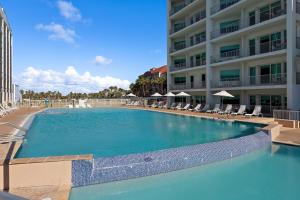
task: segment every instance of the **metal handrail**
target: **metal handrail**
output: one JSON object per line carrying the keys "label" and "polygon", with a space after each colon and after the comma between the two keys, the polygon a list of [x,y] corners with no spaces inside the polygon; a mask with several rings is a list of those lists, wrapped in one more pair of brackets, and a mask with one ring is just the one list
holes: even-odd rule
{"label": "metal handrail", "polygon": [[286,110],[275,110],[274,108],[273,112],[273,116],[275,119],[279,119],[294,120],[300,121],[300,111]]}

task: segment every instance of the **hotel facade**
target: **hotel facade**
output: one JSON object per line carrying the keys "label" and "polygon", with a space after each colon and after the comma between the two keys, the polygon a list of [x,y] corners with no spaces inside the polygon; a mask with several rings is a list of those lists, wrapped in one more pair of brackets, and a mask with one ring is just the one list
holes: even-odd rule
{"label": "hotel facade", "polygon": [[223,103],[244,104],[250,109],[256,105],[262,105],[262,113],[272,113],[272,109],[285,109],[300,110],[300,4],[295,0],[172,0],[168,0],[168,90],[174,93],[184,91],[192,96],[187,100],[194,104],[199,103],[207,103],[212,105],[221,101],[212,94],[225,89],[236,97],[231,99],[225,99]]}
{"label": "hotel facade", "polygon": [[4,104],[13,103],[13,95],[12,74],[12,32],[10,26],[3,8],[1,6],[0,11],[0,23],[1,27],[0,36],[0,104]]}

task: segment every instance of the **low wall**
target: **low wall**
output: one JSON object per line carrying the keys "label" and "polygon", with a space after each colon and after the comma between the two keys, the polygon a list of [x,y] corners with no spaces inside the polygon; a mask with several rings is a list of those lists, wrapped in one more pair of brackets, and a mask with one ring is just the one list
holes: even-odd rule
{"label": "low wall", "polygon": [[88,161],[72,161],[72,182],[74,187],[103,183],[153,175],[178,170],[198,166],[218,161],[229,159],[238,156],[260,149],[267,147],[271,144],[271,135],[264,132],[259,132],[259,133],[234,139],[231,139],[217,142],[195,145],[164,150],[146,153],[112,157],[108,158],[100,158]]}

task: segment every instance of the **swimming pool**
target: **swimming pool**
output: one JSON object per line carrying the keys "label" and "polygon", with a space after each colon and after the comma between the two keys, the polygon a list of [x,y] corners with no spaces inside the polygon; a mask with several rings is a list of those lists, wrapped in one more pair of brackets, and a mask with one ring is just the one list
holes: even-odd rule
{"label": "swimming pool", "polygon": [[180,200],[185,199],[189,200],[198,199],[220,200],[218,199],[245,200],[291,200],[298,199],[300,195],[299,185],[300,175],[300,148],[287,146],[272,145],[271,148],[252,153],[236,158],[199,167],[153,176],[123,181],[77,188],[73,188],[70,197],[71,200],[77,200],[81,199],[92,200],[100,199],[105,200],[127,200],[144,199],[142,200],[165,199]]}
{"label": "swimming pool", "polygon": [[153,151],[184,146],[198,144],[206,143],[244,136],[256,133],[262,125],[245,123],[221,121],[163,113],[139,110],[133,110],[122,108],[100,108],[98,109],[76,109],[72,110],[64,109],[53,109],[37,114],[27,134],[23,143],[16,156],[18,158],[35,157],[56,156],[86,154],[92,154],[96,157],[106,157]]}

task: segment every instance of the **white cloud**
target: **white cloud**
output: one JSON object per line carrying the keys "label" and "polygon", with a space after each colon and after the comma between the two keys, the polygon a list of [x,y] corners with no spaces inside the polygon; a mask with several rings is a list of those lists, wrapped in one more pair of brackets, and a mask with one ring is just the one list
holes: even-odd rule
{"label": "white cloud", "polygon": [[117,86],[125,89],[129,88],[130,83],[128,80],[124,80],[117,78],[109,76],[102,77],[97,75],[92,75],[89,71],[82,74],[78,73],[74,66],[69,66],[64,72],[60,72],[49,69],[47,70],[40,69],[33,67],[29,67],[22,73],[20,77],[16,77],[18,84],[24,89],[38,91],[58,90],[64,94],[71,92],[87,92],[85,93],[93,92],[97,92],[100,90],[107,88],[111,86]]}
{"label": "white cloud", "polygon": [[68,2],[63,0],[59,0],[57,3],[57,6],[59,10],[60,14],[68,20],[73,21],[80,21],[82,18],[81,14],[79,9],[73,6],[72,2]]}
{"label": "white cloud", "polygon": [[107,58],[103,56],[96,56],[93,62],[95,65],[107,65],[112,63],[112,60]]}
{"label": "white cloud", "polygon": [[76,32],[73,30],[65,28],[64,27],[63,25],[54,23],[52,21],[52,23],[47,25],[41,24],[38,25],[37,24],[36,29],[46,31],[51,33],[49,37],[49,39],[54,40],[61,40],[68,43],[75,43]]}

